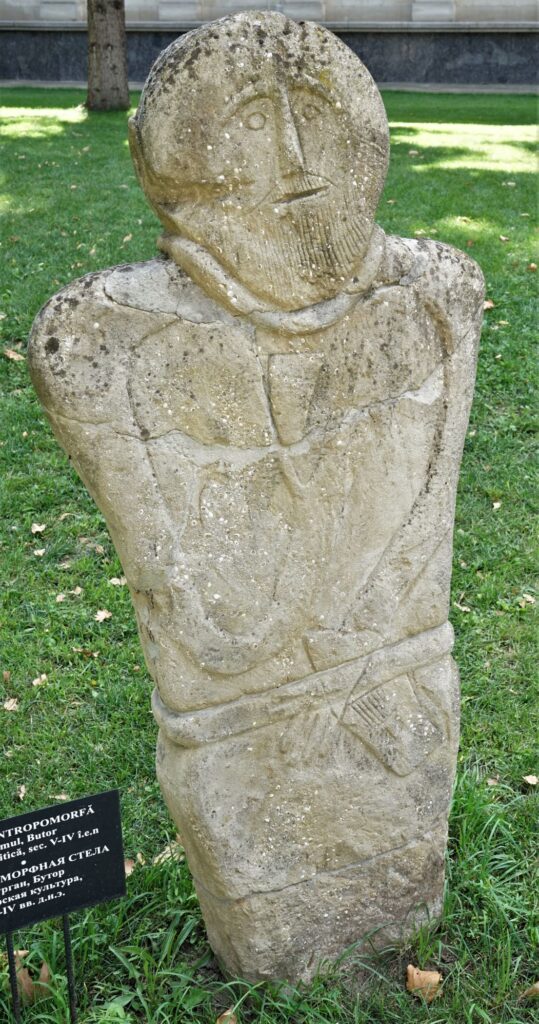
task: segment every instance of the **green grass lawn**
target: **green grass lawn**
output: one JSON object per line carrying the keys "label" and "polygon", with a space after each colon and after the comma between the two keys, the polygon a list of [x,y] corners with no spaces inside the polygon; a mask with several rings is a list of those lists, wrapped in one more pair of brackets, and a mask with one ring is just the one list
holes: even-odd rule
{"label": "green grass lawn", "polygon": [[[539,978],[538,794],[522,777],[539,773],[539,694],[534,619],[532,514],[534,505],[533,423],[535,255],[532,246],[535,100],[528,96],[386,94],[392,130],[392,161],[378,220],[387,232],[433,237],[468,251],[483,267],[491,307],[486,311],[476,393],[459,487],[451,613],[463,694],[462,742],[451,829],[444,919],[439,927],[425,930],[411,947],[374,956],[364,943],[303,991],[280,991],[222,980],[210,952],[185,862],[152,862],[175,834],[154,778],[155,725],[150,714],[150,691],[127,589],[109,582],[122,573],[101,517],[54,440],[29,382],[25,360],[5,357],[4,350],[23,355],[32,320],[42,303],[65,282],[99,268],[153,256],[158,225],[135,180],[126,143],[126,114],[86,114],[81,91],[18,89],[0,90],[2,257],[0,500],[0,539],[3,587],[0,638],[2,769],[0,776],[0,818],[113,787],[121,788],[126,857],[142,859],[128,880],[128,898],[72,916],[82,1024],[119,1021],[150,1024],[211,1024],[227,1007],[237,1007],[238,1024],[372,1024],[519,1024],[538,1019],[536,1008],[518,995]],[[61,931],[55,920],[17,935],[35,967],[46,959],[54,973],[50,997],[26,1011],[25,1021],[64,1024],[67,1004]],[[404,991],[404,967],[409,962],[443,971],[443,994],[429,1007]],[[0,1017],[10,1020],[6,967],[0,977]],[[101,623],[94,620],[97,609],[110,609],[113,617]]]}

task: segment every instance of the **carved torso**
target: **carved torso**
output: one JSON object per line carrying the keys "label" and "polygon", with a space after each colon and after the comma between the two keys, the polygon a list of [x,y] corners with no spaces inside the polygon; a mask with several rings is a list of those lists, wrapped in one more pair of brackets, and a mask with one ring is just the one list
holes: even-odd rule
{"label": "carved torso", "polygon": [[[207,706],[348,660],[351,651],[363,653],[440,623],[446,618],[453,493],[444,445],[448,415],[452,425],[466,396],[449,400],[451,352],[462,347],[472,322],[448,316],[444,295],[462,270],[462,258],[444,246],[390,239],[374,280],[340,320],[315,333],[285,335],[228,314],[205,295],[169,261],[158,260],[92,275],[68,287],[44,309],[31,347],[33,364],[39,362],[41,396],[47,408],[47,388],[54,388],[53,426],[107,518],[133,594],[150,665],[164,701],[176,710]],[[409,519],[428,518],[428,507],[440,510],[418,539]],[[402,589],[414,590],[414,601],[400,602]],[[471,392],[474,353],[467,354]],[[88,362],[94,371],[88,388]]]}

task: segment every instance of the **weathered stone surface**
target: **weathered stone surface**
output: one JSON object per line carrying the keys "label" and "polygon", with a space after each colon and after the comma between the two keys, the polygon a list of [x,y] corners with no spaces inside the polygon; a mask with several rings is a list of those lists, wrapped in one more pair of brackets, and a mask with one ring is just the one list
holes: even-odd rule
{"label": "weathered stone surface", "polygon": [[65,287],[37,317],[29,349],[33,380],[57,436],[105,517],[129,583],[148,667],[155,682],[154,711],[159,724],[158,773],[165,798],[182,835],[213,948],[227,971],[251,978],[309,978],[322,958],[334,956],[375,928],[377,941],[395,940],[441,906],[447,821],[458,741],[458,673],[451,658],[452,630],[447,621],[455,490],[471,399],[483,296],[482,273],[468,257],[437,242],[386,237],[373,219],[387,164],[387,123],[377,89],[359,60],[329,33],[311,24],[296,25],[279,14],[252,13],[228,18],[190,34],[164,52],[151,74],[130,132],[138,174],[167,232],[159,242],[165,256],[88,276]]}

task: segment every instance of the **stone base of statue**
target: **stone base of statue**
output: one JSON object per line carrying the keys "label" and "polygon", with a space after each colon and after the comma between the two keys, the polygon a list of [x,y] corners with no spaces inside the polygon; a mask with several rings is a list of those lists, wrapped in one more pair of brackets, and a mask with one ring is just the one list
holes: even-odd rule
{"label": "stone base of statue", "polygon": [[160,728],[157,762],[160,786],[184,842],[212,947],[227,972],[255,981],[274,978],[308,979],[323,959],[336,959],[348,945],[368,939],[363,949],[399,941],[427,919],[435,919],[441,911],[448,812],[458,744],[458,673],[449,653],[452,631],[448,625],[259,695],[195,714],[172,714],[154,695],[154,709]]}

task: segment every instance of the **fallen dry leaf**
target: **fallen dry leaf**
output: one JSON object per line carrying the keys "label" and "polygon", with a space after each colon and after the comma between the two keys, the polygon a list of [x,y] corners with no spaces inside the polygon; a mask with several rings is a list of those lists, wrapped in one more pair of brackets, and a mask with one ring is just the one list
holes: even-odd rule
{"label": "fallen dry leaf", "polygon": [[139,851],[136,856],[136,860],[140,865],[144,865],[146,862],[144,856]]}
{"label": "fallen dry leaf", "polygon": [[65,593],[61,593],[57,594],[55,599],[57,604],[58,603],[62,603],[64,600],[65,602],[66,597]]}
{"label": "fallen dry leaf", "polygon": [[215,1024],[238,1024],[238,1019],[236,1015],[231,1008],[220,1015],[216,1020]]}
{"label": "fallen dry leaf", "polygon": [[501,506],[501,501],[494,501],[492,507],[494,510],[498,510]]}
{"label": "fallen dry leaf", "polygon": [[4,670],[2,674],[3,682],[7,684],[10,680],[11,676],[11,671],[7,670]]}
{"label": "fallen dry leaf", "polygon": [[158,865],[170,859],[177,860],[184,859],[184,850],[178,839],[170,842],[159,854],[155,856],[152,862],[154,865]]}
{"label": "fallen dry leaf", "polygon": [[100,652],[96,651],[92,651],[88,649],[84,648],[77,647],[73,647],[72,650],[76,653],[81,653],[85,657],[90,658],[88,657],[98,658]]}
{"label": "fallen dry leaf", "polygon": [[422,971],[412,965],[408,965],[406,987],[408,991],[416,995],[421,996],[429,1003],[439,994],[439,990],[442,979],[442,975],[436,971]]}
{"label": "fallen dry leaf", "polygon": [[528,785],[533,786],[537,786],[539,779],[537,776],[533,775],[528,775],[523,777],[523,781],[525,781]]}
{"label": "fallen dry leaf", "polygon": [[130,876],[133,872],[136,866],[136,862],[132,859],[124,859],[124,869],[126,878]]}
{"label": "fallen dry leaf", "polygon": [[16,362],[20,361],[24,361],[25,357],[20,353],[13,349],[8,348],[4,350],[4,355],[9,359]]}
{"label": "fallen dry leaf", "polygon": [[112,617],[112,613],[106,609],[99,609],[96,613],[94,617],[97,622],[101,622],[111,618]]}
{"label": "fallen dry leaf", "polygon": [[19,701],[15,698],[9,698],[4,702],[3,706],[6,711],[17,711],[19,706]]}
{"label": "fallen dry leaf", "polygon": [[487,310],[495,308],[495,303],[490,299],[486,299],[483,304],[483,310]]}
{"label": "fallen dry leaf", "polygon": [[34,523],[33,523],[31,527],[31,533],[35,535],[44,532],[46,528],[46,524]]}
{"label": "fallen dry leaf", "polygon": [[133,237],[131,233],[130,233],[123,237],[123,243],[129,242],[132,238]]}
{"label": "fallen dry leaf", "polygon": [[52,795],[52,799],[54,800],[61,801],[65,801],[69,800],[69,796],[67,793],[63,792],[59,794]]}
{"label": "fallen dry leaf", "polygon": [[488,778],[487,778],[485,783],[489,786],[494,786],[498,785],[499,781],[499,776]]}
{"label": "fallen dry leaf", "polygon": [[17,796],[20,801],[21,801],[25,798],[27,790],[25,785],[21,784],[17,789]]}
{"label": "fallen dry leaf", "polygon": [[519,999],[539,998],[539,980],[529,988],[520,994]]}
{"label": "fallen dry leaf", "polygon": [[508,236],[502,235],[499,236],[500,241],[504,242],[508,242],[510,240]]}
{"label": "fallen dry leaf", "polygon": [[103,555],[104,553],[104,547],[100,544],[92,542],[90,539],[84,536],[81,536],[77,538],[79,543],[87,547],[88,549],[93,550],[98,554]]}
{"label": "fallen dry leaf", "polygon": [[15,964],[17,972],[22,968],[22,962],[25,957],[29,954],[29,950],[22,949],[20,950],[14,950]]}
{"label": "fallen dry leaf", "polygon": [[76,586],[75,588],[69,591],[69,595],[70,594],[74,596],[79,596],[83,593],[83,588],[79,586]]}
{"label": "fallen dry leaf", "polygon": [[35,549],[33,552],[34,556],[38,557],[42,557],[45,553],[45,548],[41,549]]}
{"label": "fallen dry leaf", "polygon": [[112,577],[109,581],[110,584],[114,586],[125,586],[127,581],[125,575],[120,577]]}
{"label": "fallen dry leaf", "polygon": [[47,681],[47,674],[43,673],[42,672],[39,676],[32,680],[32,686],[36,687],[41,685]]}
{"label": "fallen dry leaf", "polygon": [[15,962],[17,974],[17,982],[23,1000],[26,1004],[31,1005],[48,995],[51,976],[49,967],[46,962],[42,962],[38,979],[35,983],[28,970],[23,964],[23,960],[28,954],[27,950],[15,951]]}

